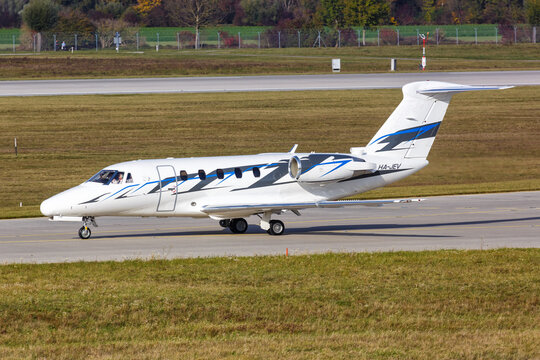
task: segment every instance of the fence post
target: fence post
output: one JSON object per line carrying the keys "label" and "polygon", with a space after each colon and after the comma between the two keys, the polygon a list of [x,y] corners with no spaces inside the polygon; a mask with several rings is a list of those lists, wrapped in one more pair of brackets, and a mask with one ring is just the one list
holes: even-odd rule
{"label": "fence post", "polygon": [[260,50],[261,45],[260,36],[260,32],[256,33],[258,34],[258,47]]}
{"label": "fence post", "polygon": [[301,35],[300,37],[301,32],[299,31],[297,31],[298,35],[298,48],[302,47],[301,46]]}
{"label": "fence post", "polygon": [[13,45],[13,50],[14,54],[16,52],[15,39],[15,35],[12,35]]}
{"label": "fence post", "polygon": [[459,43],[459,40],[458,27],[456,27],[456,45],[460,44]]}
{"label": "fence post", "polygon": [[318,31],[318,46],[320,49],[321,45],[320,47],[321,39],[321,31]]}
{"label": "fence post", "polygon": [[436,45],[439,45],[439,28],[436,28]]}
{"label": "fence post", "polygon": [[397,33],[397,45],[399,46],[400,45],[399,40],[399,29],[396,29]]}
{"label": "fence post", "polygon": [[57,50],[56,35],[57,34],[53,34],[54,48],[55,53]]}
{"label": "fence post", "polygon": [[377,43],[379,47],[380,45],[380,29],[377,29]]}
{"label": "fence post", "polygon": [[218,50],[219,48],[220,50],[220,33],[218,30],[217,35]]}
{"label": "fence post", "polygon": [[475,45],[478,45],[477,36],[477,28],[474,28],[475,32]]}
{"label": "fence post", "polygon": [[74,45],[75,51],[79,50],[77,48],[78,43],[77,45],[77,34],[74,34],[74,43],[75,41]]}
{"label": "fence post", "polygon": [[536,44],[536,26],[534,26],[532,30],[532,43]]}
{"label": "fence post", "polygon": [[136,36],[136,50],[139,51],[139,34],[137,31]]}
{"label": "fence post", "polygon": [[341,30],[338,30],[338,48],[342,47],[340,46],[341,44]]}
{"label": "fence post", "polygon": [[156,47],[156,51],[159,51],[159,33],[156,33],[156,38],[157,42]]}
{"label": "fence post", "polygon": [[416,29],[417,37],[417,45],[419,45],[419,29]]}
{"label": "fence post", "polygon": [[281,48],[281,31],[278,31],[278,48]]}
{"label": "fence post", "polygon": [[95,36],[95,47],[97,53],[98,50],[98,35],[96,31]]}
{"label": "fence post", "polygon": [[238,47],[240,50],[241,46],[241,34],[242,33],[238,32]]}
{"label": "fence post", "polygon": [[518,26],[514,25],[514,44],[517,44],[517,27]]}
{"label": "fence post", "polygon": [[179,52],[180,48],[180,33],[178,32],[176,33],[177,41],[177,49]]}
{"label": "fence post", "polygon": [[360,47],[360,30],[357,30],[357,46]]}
{"label": "fence post", "polygon": [[495,43],[498,44],[498,29],[499,28],[495,27]]}
{"label": "fence post", "polygon": [[33,52],[36,52],[36,34],[33,34]]}

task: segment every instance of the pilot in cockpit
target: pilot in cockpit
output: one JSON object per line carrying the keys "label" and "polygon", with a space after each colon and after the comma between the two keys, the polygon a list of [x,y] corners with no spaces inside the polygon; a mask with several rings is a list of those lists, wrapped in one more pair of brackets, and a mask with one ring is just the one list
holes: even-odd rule
{"label": "pilot in cockpit", "polygon": [[121,172],[119,172],[112,181],[111,183],[114,184],[118,184],[122,183],[123,179],[123,173]]}

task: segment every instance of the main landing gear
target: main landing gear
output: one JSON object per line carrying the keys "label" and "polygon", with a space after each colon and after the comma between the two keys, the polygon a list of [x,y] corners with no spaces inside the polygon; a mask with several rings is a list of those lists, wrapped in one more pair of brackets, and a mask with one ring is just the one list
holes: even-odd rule
{"label": "main landing gear", "polygon": [[[247,221],[242,218],[236,218],[232,219],[224,219],[219,221],[220,226],[224,228],[229,228],[232,233],[240,234],[246,232],[248,227]],[[271,235],[281,235],[284,233],[285,227],[282,221],[278,220],[263,220],[266,218],[262,217],[263,221],[261,221],[261,228]]]}
{"label": "main landing gear", "polygon": [[95,221],[94,217],[83,217],[83,226],[78,230],[78,234],[81,239],[89,239],[91,235],[90,225],[92,225],[96,227],[98,227],[97,223]]}

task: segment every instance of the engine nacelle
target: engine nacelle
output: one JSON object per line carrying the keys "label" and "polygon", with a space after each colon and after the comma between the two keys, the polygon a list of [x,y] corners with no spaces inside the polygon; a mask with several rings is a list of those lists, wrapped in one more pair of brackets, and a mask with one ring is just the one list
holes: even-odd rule
{"label": "engine nacelle", "polygon": [[352,177],[371,173],[376,171],[376,164],[368,163],[362,159],[348,155],[334,154],[310,154],[301,157],[293,156],[289,161],[288,167],[290,176],[299,182],[308,183],[315,183],[334,182],[351,178]]}

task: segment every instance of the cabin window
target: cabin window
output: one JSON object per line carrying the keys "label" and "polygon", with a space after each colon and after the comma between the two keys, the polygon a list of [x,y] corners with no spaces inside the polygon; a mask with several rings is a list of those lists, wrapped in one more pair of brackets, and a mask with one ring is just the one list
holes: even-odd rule
{"label": "cabin window", "polygon": [[238,178],[242,178],[242,170],[239,168],[235,168],[234,171],[236,177]]}
{"label": "cabin window", "polygon": [[204,170],[199,170],[198,173],[200,180],[205,180],[206,178],[206,174]]}
{"label": "cabin window", "polygon": [[253,170],[254,177],[258,178],[259,176],[260,178],[260,169],[258,167],[254,167]]}
{"label": "cabin window", "polygon": [[132,183],[134,182],[132,177],[131,173],[128,173],[126,179],[126,183]]}
{"label": "cabin window", "polygon": [[185,170],[181,170],[180,173],[180,178],[182,181],[186,181],[188,179],[188,175],[186,171]]}
{"label": "cabin window", "polygon": [[223,169],[218,169],[217,168],[216,173],[218,179],[223,179],[224,177],[224,173]]}
{"label": "cabin window", "polygon": [[87,181],[89,182],[93,182],[100,183],[104,185],[108,185],[110,183],[115,179],[116,183],[118,183],[118,174],[122,174],[122,179],[124,174],[123,172],[119,173],[118,171],[114,170],[102,170],[96,174]]}

